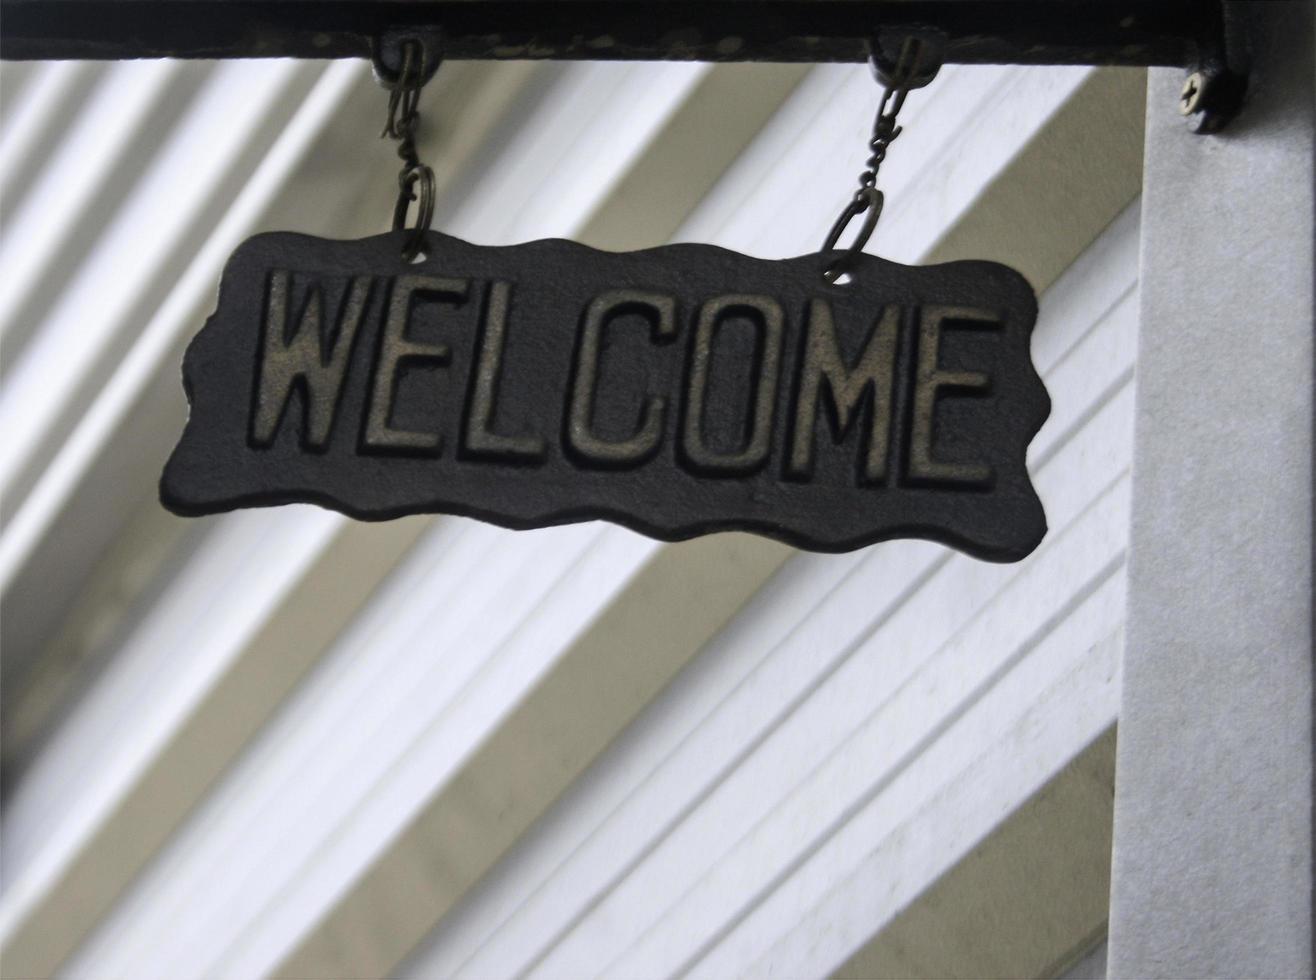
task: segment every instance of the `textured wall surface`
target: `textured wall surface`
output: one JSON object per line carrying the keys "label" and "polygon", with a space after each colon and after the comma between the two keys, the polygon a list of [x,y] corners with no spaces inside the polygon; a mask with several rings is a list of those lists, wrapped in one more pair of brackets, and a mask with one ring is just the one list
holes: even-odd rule
{"label": "textured wall surface", "polygon": [[1174,109],[1181,75],[1167,70],[1151,73],[1143,211],[1142,300],[1127,642],[1118,758],[1110,960],[1112,977],[1310,976],[1312,967],[1312,742],[1313,188],[1313,30],[1307,3],[1247,4],[1255,64],[1244,114],[1216,138],[1192,135]]}

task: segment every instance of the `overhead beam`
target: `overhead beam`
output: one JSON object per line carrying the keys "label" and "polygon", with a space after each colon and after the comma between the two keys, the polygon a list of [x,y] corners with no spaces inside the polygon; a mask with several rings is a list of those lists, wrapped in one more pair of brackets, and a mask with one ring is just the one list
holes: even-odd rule
{"label": "overhead beam", "polygon": [[1194,56],[1211,7],[1210,0],[754,0],[583,0],[564,4],[547,0],[437,0],[430,2],[351,0],[328,3],[285,0],[0,0],[1,56],[6,59],[236,58],[240,57],[367,58],[372,39],[391,29],[422,28],[441,31],[446,59],[562,59],[838,62],[866,60],[871,37],[913,26],[936,29],[947,37],[946,60],[951,63],[1185,65]]}

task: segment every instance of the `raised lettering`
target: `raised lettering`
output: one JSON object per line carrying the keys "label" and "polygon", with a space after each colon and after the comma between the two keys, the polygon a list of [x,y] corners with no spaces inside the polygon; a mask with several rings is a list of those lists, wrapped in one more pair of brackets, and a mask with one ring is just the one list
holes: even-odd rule
{"label": "raised lettering", "polygon": [[948,322],[962,323],[980,328],[1000,326],[999,319],[984,311],[963,307],[943,306],[927,306],[921,310],[908,472],[910,478],[919,481],[987,486],[993,478],[992,468],[986,464],[942,462],[934,459],[932,449],[936,405],[944,392],[974,393],[990,388],[990,379],[985,373],[974,371],[950,371],[939,368],[940,343],[943,325]]}
{"label": "raised lettering", "polygon": [[481,343],[475,367],[463,436],[462,448],[465,455],[524,462],[539,462],[545,458],[545,443],[537,436],[516,437],[494,433],[493,428],[511,296],[511,284],[503,281],[490,282],[486,295]]}
{"label": "raised lettering", "polygon": [[608,467],[633,465],[647,459],[658,447],[666,413],[666,398],[650,394],[643,403],[637,428],[629,438],[620,441],[600,439],[593,431],[593,412],[600,365],[603,331],[616,317],[630,313],[639,314],[648,320],[651,340],[659,341],[673,337],[677,331],[674,299],[666,295],[630,290],[604,292],[591,301],[584,317],[571,388],[569,412],[566,429],[566,447],[581,461]]}
{"label": "raised lettering", "polygon": [[[770,445],[779,375],[784,318],[780,305],[770,297],[755,295],[726,295],[713,298],[701,306],[689,365],[685,420],[682,447],[686,458],[697,470],[717,474],[746,474],[758,469],[766,460]],[[736,315],[745,317],[753,323],[757,337],[748,430],[741,447],[734,452],[718,453],[708,446],[704,436],[704,417],[713,346],[718,329],[725,320]]]}
{"label": "raised lettering", "polygon": [[337,315],[337,328],[331,343],[323,336],[321,286],[317,281],[309,286],[303,310],[290,339],[287,332],[292,274],[286,270],[271,270],[267,284],[263,346],[254,409],[251,420],[250,441],[257,448],[269,448],[294,391],[299,393],[303,416],[300,440],[303,449],[325,450],[336,412],[345,373],[373,280],[367,276],[352,278]]}
{"label": "raised lettering", "polygon": [[397,277],[394,281],[374,376],[368,412],[362,442],[367,449],[413,450],[436,454],[441,450],[441,437],[436,433],[401,430],[391,427],[390,421],[401,368],[420,362],[448,365],[451,349],[445,344],[422,343],[406,339],[406,332],[416,298],[427,297],[446,302],[463,302],[467,296],[468,280],[409,275]]}
{"label": "raised lettering", "polygon": [[885,482],[892,412],[895,350],[900,320],[900,307],[885,306],[853,367],[847,366],[838,347],[831,307],[825,300],[811,300],[796,406],[792,443],[786,469],[787,476],[802,480],[813,476],[817,414],[824,387],[830,396],[829,422],[834,439],[841,442],[866,403],[871,405],[869,431],[860,438],[859,483],[870,485]]}

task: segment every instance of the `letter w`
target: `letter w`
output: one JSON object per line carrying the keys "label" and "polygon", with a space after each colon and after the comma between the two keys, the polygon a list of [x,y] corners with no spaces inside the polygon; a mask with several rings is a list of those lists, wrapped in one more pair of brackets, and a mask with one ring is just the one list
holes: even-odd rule
{"label": "letter w", "polygon": [[287,334],[291,272],[276,269],[271,275],[268,287],[263,345],[250,439],[257,448],[270,447],[294,391],[299,393],[303,414],[301,443],[304,448],[322,450],[327,445],[346,369],[372,285],[371,277],[354,277],[339,311],[337,327],[330,342],[322,330],[322,297],[319,283],[310,285],[300,319],[291,337]]}

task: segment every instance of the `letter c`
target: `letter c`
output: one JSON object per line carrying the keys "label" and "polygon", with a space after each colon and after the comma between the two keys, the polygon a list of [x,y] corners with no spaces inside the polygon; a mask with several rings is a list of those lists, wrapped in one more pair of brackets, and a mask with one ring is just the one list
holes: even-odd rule
{"label": "letter c", "polygon": [[643,403],[638,424],[632,436],[620,441],[600,439],[593,431],[593,413],[600,366],[603,331],[616,317],[630,313],[639,314],[649,321],[651,342],[673,338],[677,331],[674,297],[634,290],[615,290],[599,294],[587,308],[577,350],[566,430],[566,447],[583,462],[605,467],[623,467],[641,462],[656,450],[659,444],[667,408],[666,398],[650,394]]}

